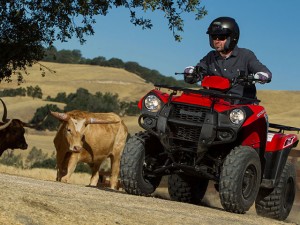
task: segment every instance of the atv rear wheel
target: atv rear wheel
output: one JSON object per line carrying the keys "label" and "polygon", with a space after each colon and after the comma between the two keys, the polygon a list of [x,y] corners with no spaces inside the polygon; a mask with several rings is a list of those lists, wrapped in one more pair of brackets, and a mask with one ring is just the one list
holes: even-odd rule
{"label": "atv rear wheel", "polygon": [[234,148],[227,156],[224,161],[221,173],[219,184],[219,192],[221,203],[223,207],[226,211],[237,213],[246,213],[253,204],[256,198],[259,189],[261,178],[261,164],[260,159],[256,151],[252,148],[248,146],[240,146]]}
{"label": "atv rear wheel", "polygon": [[257,197],[255,207],[256,205],[256,211],[258,215],[274,219],[281,220],[285,220],[288,216],[292,208],[296,192],[296,175],[295,168],[291,162],[287,162],[282,172],[278,183],[274,189],[268,189],[262,188],[259,192]]}
{"label": "atv rear wheel", "polygon": [[[130,194],[147,196],[154,192],[158,186],[160,182],[162,177],[150,176],[146,172],[146,168],[150,166],[151,162],[156,160],[150,156],[146,150],[155,143],[155,142],[147,132],[141,132],[133,136],[129,139],[126,144],[124,150],[122,154],[120,166],[120,173],[121,181],[126,192]],[[155,152],[155,149],[152,149],[152,152]],[[157,148],[160,146],[156,146]]]}
{"label": "atv rear wheel", "polygon": [[168,189],[170,197],[171,200],[176,201],[195,204],[200,204],[206,192],[209,180],[207,179],[187,176],[183,174],[173,174],[169,176],[168,183]]}

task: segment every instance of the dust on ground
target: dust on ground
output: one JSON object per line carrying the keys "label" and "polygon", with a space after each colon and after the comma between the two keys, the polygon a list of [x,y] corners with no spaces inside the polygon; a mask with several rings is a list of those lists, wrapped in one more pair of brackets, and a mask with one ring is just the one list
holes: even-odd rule
{"label": "dust on ground", "polygon": [[[77,184],[68,184],[46,180],[38,180],[32,178],[0,173],[0,196],[1,200],[0,209],[0,224],[11,224],[15,225],[24,224],[41,224],[45,225],[60,224],[72,225],[77,224],[92,224],[111,225],[115,224],[130,225],[139,225],[137,224],[152,225],[168,224],[177,225],[210,224],[252,225],[256,224],[263,225],[275,225],[298,224],[289,219],[283,222],[257,216],[253,210],[251,210],[245,214],[235,214],[226,212],[221,208],[212,205],[206,206],[199,206],[171,201],[165,198],[163,193],[156,192],[156,197],[145,197],[130,195],[121,190],[119,191],[112,191],[108,189],[93,188]],[[207,199],[207,204],[210,204],[209,199]]]}

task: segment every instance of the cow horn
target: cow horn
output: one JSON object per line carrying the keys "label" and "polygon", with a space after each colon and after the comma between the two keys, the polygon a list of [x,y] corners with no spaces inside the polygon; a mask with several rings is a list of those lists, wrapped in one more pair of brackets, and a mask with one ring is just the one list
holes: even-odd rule
{"label": "cow horn", "polygon": [[54,112],[50,110],[50,114],[54,117],[62,121],[68,121],[69,119],[69,117],[66,113]]}
{"label": "cow horn", "polygon": [[93,118],[89,118],[86,120],[86,124],[109,124],[118,123],[121,122],[117,120],[111,121],[105,120],[103,119],[95,118],[91,117]]}
{"label": "cow horn", "polygon": [[3,100],[0,98],[1,101],[3,106],[3,115],[2,120],[3,122],[7,122],[8,121],[7,118],[7,108]]}
{"label": "cow horn", "polygon": [[38,127],[36,126],[38,125],[28,123],[22,122],[23,127],[34,128]]}
{"label": "cow horn", "polygon": [[0,130],[2,130],[8,127],[12,121],[12,119],[9,119],[11,120],[7,120],[9,121],[4,124],[0,126]]}

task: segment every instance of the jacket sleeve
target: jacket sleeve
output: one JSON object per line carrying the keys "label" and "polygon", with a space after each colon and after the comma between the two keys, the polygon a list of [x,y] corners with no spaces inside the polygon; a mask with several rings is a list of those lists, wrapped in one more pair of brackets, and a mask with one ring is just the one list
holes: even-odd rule
{"label": "jacket sleeve", "polygon": [[202,80],[202,78],[206,75],[208,75],[209,65],[208,65],[211,60],[210,59],[212,52],[210,52],[205,56],[203,57],[195,67],[196,71],[196,72],[198,75],[199,80],[198,81]]}
{"label": "jacket sleeve", "polygon": [[267,74],[269,82],[270,82],[272,78],[272,74],[270,70],[264,65],[259,61],[253,52],[249,50],[248,55],[248,69],[249,73],[254,75],[255,74],[259,72],[263,72]]}

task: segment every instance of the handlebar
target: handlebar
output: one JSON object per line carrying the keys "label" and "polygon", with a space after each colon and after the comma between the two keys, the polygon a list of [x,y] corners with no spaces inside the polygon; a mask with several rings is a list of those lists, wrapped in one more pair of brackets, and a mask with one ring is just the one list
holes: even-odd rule
{"label": "handlebar", "polygon": [[228,99],[239,100],[244,100],[249,102],[258,103],[260,102],[260,100],[251,98],[243,97],[231,94],[228,94],[220,92],[214,90],[204,89],[196,89],[198,90],[186,88],[181,87],[164,85],[160,84],[154,84],[155,87],[160,88],[166,88],[175,91],[175,92],[180,91],[187,93],[192,93],[204,95],[209,96],[216,98]]}
{"label": "handlebar", "polygon": [[259,81],[258,79],[255,79],[253,74],[248,74],[250,75],[239,75],[238,77],[234,77],[231,81],[233,86],[235,84],[248,85],[253,84]]}
{"label": "handlebar", "polygon": [[[230,80],[229,78],[229,80],[232,86],[237,85],[235,84],[246,85],[250,85],[256,83],[257,83],[261,80],[254,78],[254,74],[245,75],[244,72],[240,72],[240,74],[236,77],[234,77],[234,78]],[[179,72],[175,72],[175,75],[184,75],[189,73]]]}

